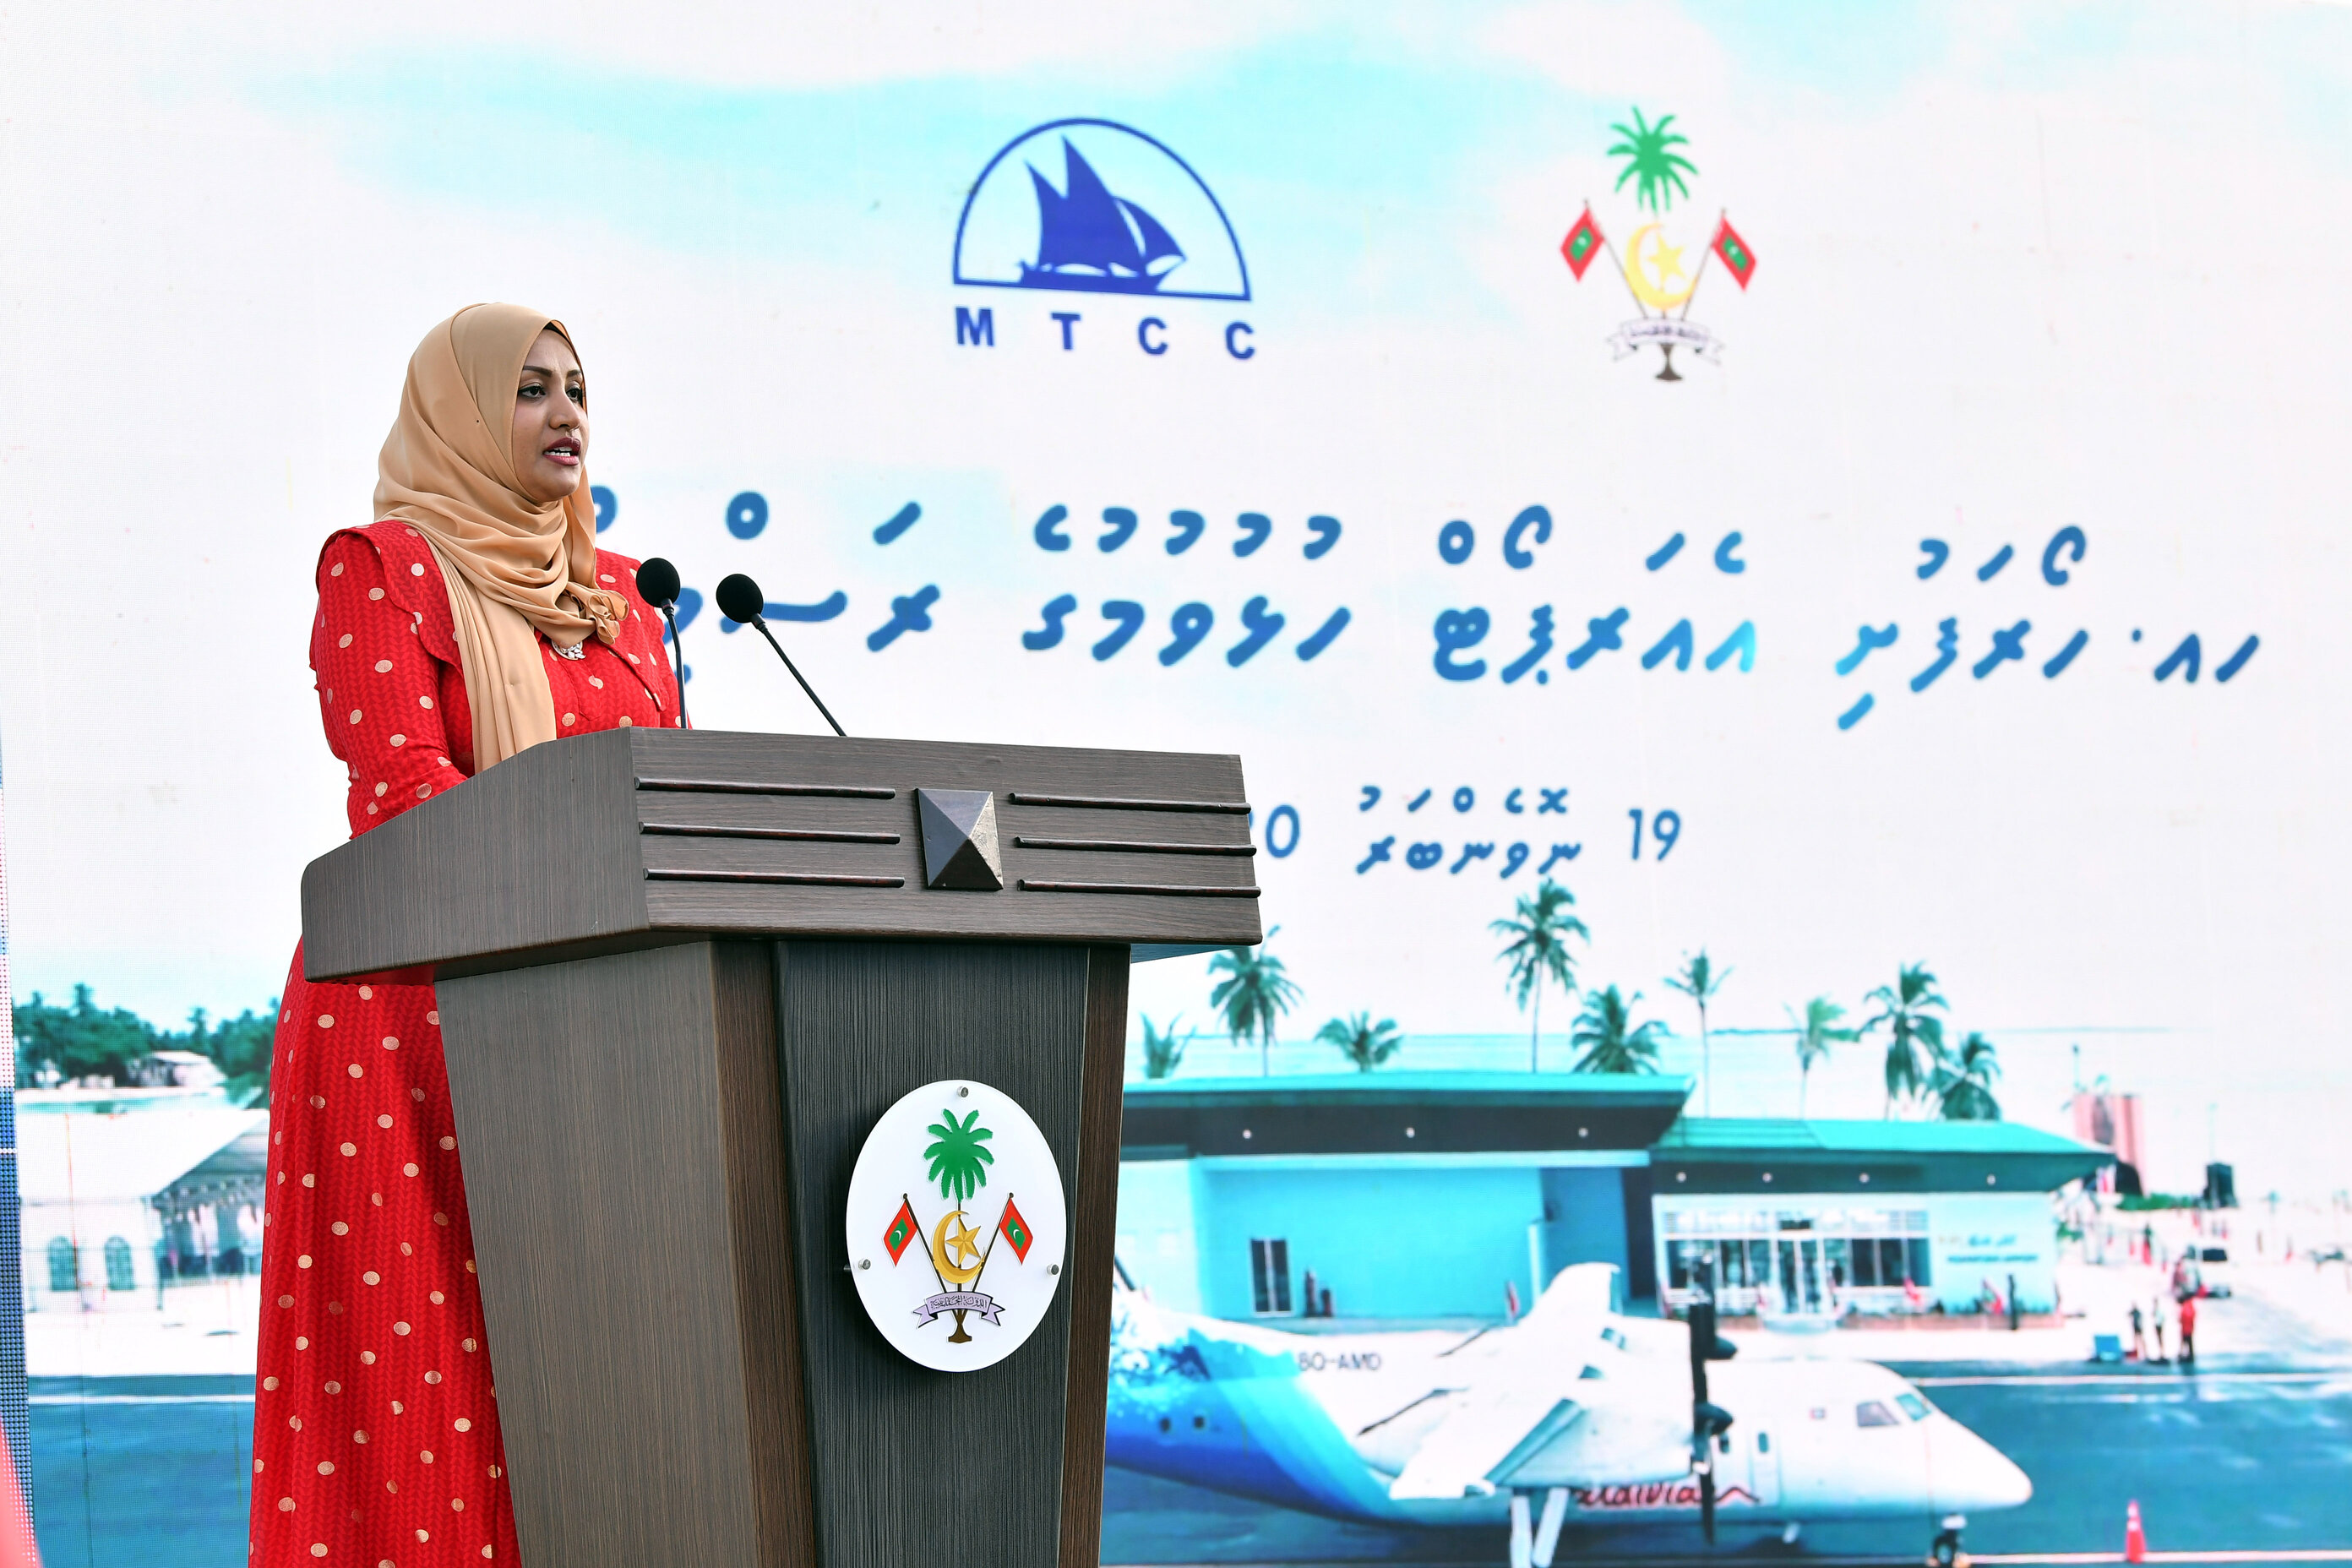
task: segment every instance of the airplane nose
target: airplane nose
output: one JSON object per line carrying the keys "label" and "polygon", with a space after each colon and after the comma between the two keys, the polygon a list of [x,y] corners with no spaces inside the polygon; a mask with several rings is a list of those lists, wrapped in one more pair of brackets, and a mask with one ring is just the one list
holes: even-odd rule
{"label": "airplane nose", "polygon": [[1931,1423],[1927,1430],[1932,1489],[1936,1508],[1940,1512],[1961,1513],[2021,1507],[2032,1497],[2032,1483],[2025,1472],[1999,1450],[1962,1425],[1947,1417]]}

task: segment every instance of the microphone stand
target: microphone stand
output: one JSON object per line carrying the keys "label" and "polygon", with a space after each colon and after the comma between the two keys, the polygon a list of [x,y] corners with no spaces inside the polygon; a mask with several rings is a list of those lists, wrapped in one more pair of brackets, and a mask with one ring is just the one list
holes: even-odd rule
{"label": "microphone stand", "polygon": [[673,601],[658,606],[667,624],[669,639],[677,657],[677,689],[680,703],[680,716],[681,727],[689,727],[686,691],[687,667],[677,625]]}
{"label": "microphone stand", "polygon": [[846,738],[844,731],[770,631],[763,616],[754,616],[750,622],[759,629],[795,679],[835,731],[837,737]]}

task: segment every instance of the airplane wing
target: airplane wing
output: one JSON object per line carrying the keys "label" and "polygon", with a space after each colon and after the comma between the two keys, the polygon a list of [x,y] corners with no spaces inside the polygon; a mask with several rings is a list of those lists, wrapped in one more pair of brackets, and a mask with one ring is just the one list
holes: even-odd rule
{"label": "airplane wing", "polygon": [[[1408,1458],[1388,1490],[1398,1500],[1490,1495],[1501,1486],[1593,1486],[1668,1479],[1689,1472],[1688,1398],[1667,1379],[1603,1354],[1613,1268],[1594,1264],[1564,1270],[1521,1323],[1465,1356],[1469,1387]],[[1612,1361],[1611,1373],[1595,1366],[1596,1358]]]}
{"label": "airplane wing", "polygon": [[1422,1442],[1388,1489],[1392,1499],[1448,1499],[1491,1494],[1497,1489],[1489,1477],[1535,1429],[1554,1419],[1556,1410],[1564,1405],[1571,1414],[1576,1407],[1549,1387],[1514,1386],[1507,1381],[1473,1389]]}
{"label": "airplane wing", "polygon": [[1678,1479],[1691,1469],[1688,1415],[1651,1388],[1584,1383],[1588,1403],[1560,1397],[1549,1389],[1475,1390],[1429,1434],[1389,1488],[1391,1497],[1401,1500],[1490,1495],[1501,1487],[1596,1487]]}
{"label": "airplane wing", "polygon": [[1667,1390],[1618,1386],[1607,1400],[1583,1408],[1573,1422],[1558,1424],[1552,1430],[1533,1432],[1495,1476],[1496,1482],[1523,1489],[1544,1487],[1595,1488],[1678,1479],[1689,1474],[1691,1466],[1690,1422],[1686,1402],[1677,1405]]}

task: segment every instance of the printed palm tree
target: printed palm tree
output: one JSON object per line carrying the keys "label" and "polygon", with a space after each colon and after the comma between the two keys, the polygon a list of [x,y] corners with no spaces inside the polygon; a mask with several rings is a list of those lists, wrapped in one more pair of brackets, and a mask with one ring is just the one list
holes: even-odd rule
{"label": "printed palm tree", "polygon": [[1937,1063],[1929,1089],[1938,1099],[1941,1118],[1948,1121],[2000,1121],[2001,1110],[1990,1087],[2000,1073],[1995,1046],[1979,1033],[1971,1031],[1963,1038],[1956,1051]]}
{"label": "printed palm tree", "polygon": [[1800,1121],[1805,1117],[1810,1069],[1816,1062],[1826,1058],[1833,1043],[1856,1041],[1861,1031],[1835,1026],[1846,1011],[1825,997],[1816,997],[1808,1002],[1801,1018],[1791,1009],[1790,1015],[1796,1035],[1796,1048],[1801,1067]]}
{"label": "printed palm tree", "polygon": [[993,1137],[991,1130],[976,1127],[979,1111],[976,1108],[961,1122],[951,1110],[943,1110],[944,1122],[929,1124],[926,1129],[938,1140],[925,1149],[925,1157],[929,1163],[929,1178],[939,1184],[943,1196],[961,1205],[987,1182],[985,1165],[993,1163],[993,1154],[982,1145]]}
{"label": "printed palm tree", "polygon": [[1697,174],[1695,164],[1672,148],[1688,144],[1685,136],[1669,130],[1675,117],[1669,113],[1651,126],[1636,106],[1633,109],[1633,128],[1618,123],[1610,127],[1623,139],[1608,150],[1608,155],[1628,159],[1614,188],[1620,191],[1628,180],[1636,180],[1637,204],[1660,213],[1669,208],[1675,194],[1689,195],[1681,173]]}
{"label": "printed palm tree", "polygon": [[1180,1040],[1175,1033],[1181,1016],[1176,1019],[1172,1019],[1164,1030],[1157,1030],[1147,1016],[1141,1019],[1144,1037],[1145,1069],[1148,1079],[1160,1079],[1171,1077],[1180,1063],[1191,1036]]}
{"label": "printed palm tree", "polygon": [[1384,1019],[1373,1025],[1368,1013],[1360,1013],[1351,1019],[1333,1018],[1325,1024],[1316,1037],[1318,1042],[1336,1046],[1360,1071],[1370,1072],[1394,1055],[1403,1043],[1393,1020]]}
{"label": "printed palm tree", "polygon": [[1890,1035],[1885,1068],[1885,1115],[1891,1118],[1893,1106],[1899,1096],[1915,1096],[1928,1085],[1930,1073],[1944,1056],[1942,1020],[1927,1015],[1929,1009],[1948,1010],[1948,1004],[1935,990],[1936,977],[1921,964],[1899,965],[1897,984],[1874,989],[1864,998],[1881,1009],[1862,1026],[1865,1036],[1884,1024]]}
{"label": "printed palm tree", "polygon": [[1730,969],[1716,970],[1703,948],[1696,956],[1686,954],[1684,968],[1675,974],[1665,977],[1664,984],[1692,998],[1696,1005],[1702,1037],[1702,1078],[1703,1114],[1711,1115],[1711,1053],[1707,1018],[1707,1004],[1731,974]]}
{"label": "printed palm tree", "polygon": [[1565,944],[1570,935],[1590,939],[1590,932],[1579,918],[1564,911],[1575,902],[1570,890],[1546,878],[1533,895],[1517,900],[1514,918],[1492,921],[1490,931],[1512,939],[1496,956],[1509,964],[1507,984],[1521,1009],[1528,1008],[1531,997],[1530,1072],[1538,1071],[1541,987],[1547,976],[1571,995],[1576,990],[1572,963]]}
{"label": "printed palm tree", "polygon": [[1631,1008],[1642,999],[1640,992],[1626,999],[1613,984],[1598,994],[1587,993],[1587,1003],[1576,1022],[1571,1043],[1585,1052],[1570,1070],[1576,1073],[1621,1074],[1656,1072],[1658,1024],[1645,1021],[1636,1026],[1631,1022]]}
{"label": "printed palm tree", "polygon": [[1211,1005],[1221,1011],[1228,1034],[1236,1043],[1255,1033],[1261,1045],[1262,1076],[1270,1076],[1270,1044],[1279,1018],[1300,996],[1300,988],[1287,978],[1283,963],[1270,953],[1270,942],[1280,928],[1276,926],[1258,948],[1234,947],[1210,960],[1209,973],[1228,975],[1212,990]]}

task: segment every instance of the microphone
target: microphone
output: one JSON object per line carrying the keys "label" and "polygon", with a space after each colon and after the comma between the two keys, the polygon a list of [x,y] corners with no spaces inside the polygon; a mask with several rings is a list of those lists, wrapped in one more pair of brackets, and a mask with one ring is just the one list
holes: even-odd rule
{"label": "microphone", "polygon": [[846,734],[770,631],[763,616],[764,599],[762,592],[752,577],[738,573],[722,579],[716,590],[716,600],[722,614],[730,621],[756,626],[838,737],[845,738]]}
{"label": "microphone", "polygon": [[675,616],[675,606],[681,589],[681,579],[675,566],[665,558],[649,558],[640,564],[636,576],[636,587],[645,600],[664,615],[677,656],[681,724],[688,719],[685,688],[687,668]]}

